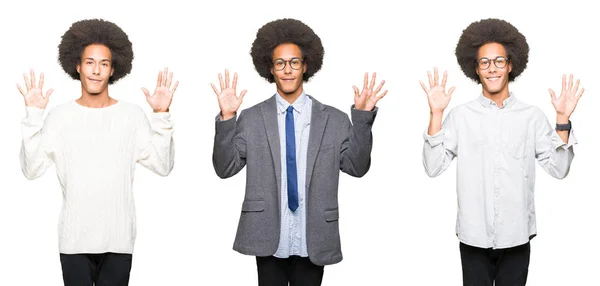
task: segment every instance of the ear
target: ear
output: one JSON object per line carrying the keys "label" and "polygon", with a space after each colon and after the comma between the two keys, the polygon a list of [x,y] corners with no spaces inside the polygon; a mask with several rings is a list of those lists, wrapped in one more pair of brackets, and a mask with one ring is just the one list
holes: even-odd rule
{"label": "ear", "polygon": [[77,73],[80,73],[80,64],[77,64],[76,67]]}
{"label": "ear", "polygon": [[480,73],[479,75],[479,70],[476,66],[475,69],[476,73],[479,77]]}
{"label": "ear", "polygon": [[115,67],[111,68],[111,72],[109,77],[112,77],[114,73],[114,68]]}
{"label": "ear", "polygon": [[508,67],[508,72],[509,74],[512,70],[512,60],[510,60]]}
{"label": "ear", "polygon": [[307,69],[307,65],[305,64],[303,64],[303,74],[306,73]]}
{"label": "ear", "polygon": [[274,69],[272,66],[270,69],[270,72],[273,76],[274,74]]}

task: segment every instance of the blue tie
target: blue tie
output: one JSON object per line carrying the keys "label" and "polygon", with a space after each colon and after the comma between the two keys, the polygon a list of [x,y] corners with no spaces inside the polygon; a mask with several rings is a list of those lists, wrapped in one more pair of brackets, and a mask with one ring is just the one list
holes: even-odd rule
{"label": "blue tie", "polygon": [[297,176],[296,159],[296,155],[295,136],[294,125],[293,106],[290,105],[287,109],[285,129],[286,133],[286,155],[287,177],[288,205],[291,211],[295,211],[299,207],[298,198]]}

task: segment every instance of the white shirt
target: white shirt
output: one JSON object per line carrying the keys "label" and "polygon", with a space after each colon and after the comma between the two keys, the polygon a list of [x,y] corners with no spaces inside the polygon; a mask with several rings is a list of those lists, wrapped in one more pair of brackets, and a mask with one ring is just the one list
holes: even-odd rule
{"label": "white shirt", "polygon": [[536,160],[543,169],[555,178],[562,179],[567,175],[574,155],[572,146],[577,143],[572,130],[569,135],[568,145],[564,143],[539,108],[528,105],[520,101],[511,93],[500,108],[491,100],[481,95],[475,100],[459,106],[451,110],[444,121],[441,131],[432,136],[424,133],[423,163],[427,174],[433,178],[446,170],[454,158],[457,157],[457,172],[456,183],[458,202],[456,233],[460,241],[471,246],[496,249],[513,247],[527,243],[532,235],[536,235],[536,221],[534,201],[535,169]]}
{"label": "white shirt", "polygon": [[136,222],[132,186],[136,162],[162,176],[168,175],[173,167],[174,147],[172,137],[173,131],[169,113],[152,113],[152,127],[144,113],[138,106],[118,101],[115,105],[103,108],[90,108],[82,106],[73,101],[59,106],[50,111],[45,121],[42,120],[44,109],[26,107],[27,116],[22,122],[23,141],[20,157],[23,174],[29,179],[34,179],[42,175],[52,163],[56,163],[56,170],[62,190],[63,200],[58,229],[60,253],[70,254],[77,253],[133,253],[136,232]]}

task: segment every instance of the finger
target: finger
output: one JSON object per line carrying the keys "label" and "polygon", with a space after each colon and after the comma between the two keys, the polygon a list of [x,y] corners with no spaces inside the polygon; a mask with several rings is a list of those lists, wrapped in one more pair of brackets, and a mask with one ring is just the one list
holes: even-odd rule
{"label": "finger", "polygon": [[44,76],[43,71],[40,75],[39,84],[38,82],[38,86],[41,90],[43,88],[44,78]]}
{"label": "finger", "polygon": [[32,88],[31,86],[31,82],[30,82],[28,77],[26,73],[23,74],[23,75],[26,88],[27,88],[27,92],[28,91]]}
{"label": "finger", "polygon": [[210,83],[210,85],[217,96],[219,96],[219,93],[216,87],[213,83]]}
{"label": "finger", "polygon": [[156,86],[157,88],[161,86],[162,78],[162,73],[163,72],[159,71],[157,79],[157,84]]}
{"label": "finger", "polygon": [[50,96],[53,92],[53,89],[49,89],[46,93],[46,101],[48,101]]}
{"label": "finger", "polygon": [[353,85],[353,87],[352,85],[354,91],[355,97],[358,97],[359,95],[359,91],[357,87]]}
{"label": "finger", "polygon": [[150,100],[150,96],[151,98],[149,91],[145,88],[141,87],[143,88],[141,88],[143,92],[144,93],[147,100]]}
{"label": "finger", "polygon": [[167,86],[166,85],[168,74],[168,69],[166,66],[163,71],[162,77],[162,81],[161,85],[163,86]]}
{"label": "finger", "polygon": [[173,72],[170,72],[167,79],[166,86],[169,87],[171,86],[173,76]]}
{"label": "finger", "polygon": [[21,85],[17,84],[16,85],[19,91],[22,95],[23,96],[27,95],[26,94],[20,86]]}
{"label": "finger", "polygon": [[555,92],[551,89],[548,89],[550,94],[551,98],[552,101],[556,100]]}
{"label": "finger", "polygon": [[573,74],[570,74],[569,78],[568,89],[570,91],[572,90],[573,84]]}
{"label": "finger", "polygon": [[376,95],[377,101],[381,99],[382,98],[387,94],[388,90],[385,90],[381,95],[377,95],[377,97]]}
{"label": "finger", "polygon": [[438,70],[436,66],[434,69],[434,83],[437,87],[439,78],[438,75]]}
{"label": "finger", "polygon": [[419,82],[421,86],[427,95],[429,92],[429,91],[426,86],[422,81],[419,81]]}
{"label": "finger", "polygon": [[451,87],[448,92],[448,95],[447,95],[450,100],[452,97],[452,93],[454,92],[455,88],[456,87]]}
{"label": "finger", "polygon": [[433,88],[435,85],[433,81],[433,79],[430,71],[427,71],[428,79],[430,88]]}
{"label": "finger", "polygon": [[243,90],[240,94],[239,98],[240,102],[242,102],[244,97],[247,92],[247,90]]}
{"label": "finger", "polygon": [[378,86],[376,90],[374,92],[375,94],[379,93],[385,83],[385,80],[382,80],[382,81]]}
{"label": "finger", "polygon": [[577,80],[575,86],[573,90],[573,94],[574,96],[577,92],[579,88],[580,82],[580,80]]}
{"label": "finger", "polygon": [[237,73],[234,73],[232,85],[232,89],[234,90],[234,94],[235,93],[237,82]]}
{"label": "finger", "polygon": [[225,86],[223,80],[223,76],[221,74],[220,72],[218,76],[220,85],[221,91],[225,89]]}
{"label": "finger", "polygon": [[579,99],[582,95],[583,94],[585,89],[583,87],[582,89],[577,96],[577,100],[579,100]]}
{"label": "finger", "polygon": [[30,69],[31,80],[31,84],[32,88],[36,88],[35,83],[35,73],[33,69]]}
{"label": "finger", "polygon": [[562,80],[562,90],[565,91],[566,89],[566,77],[563,73]]}
{"label": "finger", "polygon": [[373,90],[374,84],[375,86],[376,78],[376,73],[374,72],[372,76],[372,78],[369,88],[371,90]]}
{"label": "finger", "polygon": [[225,70],[225,88],[229,88],[229,71],[227,70]]}
{"label": "finger", "polygon": [[365,73],[364,75],[363,90],[367,88],[366,87],[368,86],[368,73]]}
{"label": "finger", "polygon": [[171,96],[173,96],[178,86],[179,82],[180,81],[176,81],[171,92]]}
{"label": "finger", "polygon": [[444,71],[444,72],[441,85],[445,91],[445,87],[447,80],[447,71]]}

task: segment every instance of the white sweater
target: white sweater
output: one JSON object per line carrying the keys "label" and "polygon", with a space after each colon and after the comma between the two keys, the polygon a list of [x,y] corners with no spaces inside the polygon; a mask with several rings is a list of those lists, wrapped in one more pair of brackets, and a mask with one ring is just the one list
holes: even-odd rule
{"label": "white sweater", "polygon": [[63,202],[58,228],[60,253],[70,254],[77,253],[133,253],[136,231],[136,219],[132,188],[136,162],[162,176],[167,176],[173,168],[174,159],[173,126],[169,113],[152,113],[150,125],[144,111],[135,105],[119,101],[114,105],[103,108],[87,108],[73,101],[53,108],[43,121],[44,109],[26,107],[27,115],[22,122],[23,139],[20,160],[23,173],[29,179],[34,179],[42,175],[53,162],[56,168],[63,195]]}

